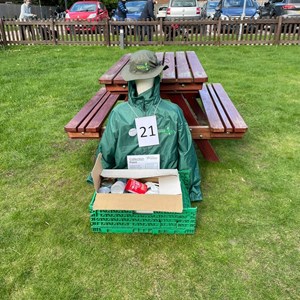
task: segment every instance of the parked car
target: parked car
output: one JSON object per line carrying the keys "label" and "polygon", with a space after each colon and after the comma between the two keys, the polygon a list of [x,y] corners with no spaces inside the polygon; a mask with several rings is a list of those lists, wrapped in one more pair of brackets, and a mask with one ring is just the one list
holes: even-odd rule
{"label": "parked car", "polygon": [[[109,15],[107,10],[105,6],[102,2],[96,1],[79,1],[77,2],[76,2],[71,6],[69,10],[66,10],[65,20],[68,21],[78,20],[99,21],[109,18]],[[90,27],[86,27],[77,25],[74,28],[75,31],[95,31],[95,26]],[[67,32],[70,32],[71,28],[67,27]]]}
{"label": "parked car", "polygon": [[200,19],[200,8],[196,0],[170,0],[169,5],[167,9],[166,16],[166,20],[170,21],[175,21],[181,19],[192,20],[196,20]]}
{"label": "parked car", "polygon": [[[126,1],[125,5],[128,11],[127,14],[127,20],[138,20],[140,17],[146,3],[146,0],[136,0],[138,1],[133,0]],[[117,21],[119,20],[118,12],[116,8],[112,13],[112,20]]]}
{"label": "parked car", "polygon": [[165,6],[160,6],[157,11],[156,17],[157,19],[162,18],[164,19],[166,17],[167,13],[167,8],[169,7]]}
{"label": "parked car", "polygon": [[[221,20],[226,20],[236,18],[240,18],[242,17],[250,19],[257,19],[260,17],[259,12],[259,7],[258,3],[254,0],[221,0],[216,8],[216,12],[214,16],[215,19],[221,18]],[[238,25],[225,25],[221,27],[221,32],[232,32],[239,33],[241,29],[244,32],[252,32],[250,31],[256,32],[257,28],[255,25],[250,25],[246,26],[246,25],[242,28]],[[245,11],[244,8],[244,3],[245,5]],[[244,17],[243,15],[244,12]]]}
{"label": "parked car", "polygon": [[[139,20],[140,17],[145,5],[147,0],[127,0],[125,4],[126,7],[128,11],[127,12],[127,17],[124,21],[135,21]],[[111,19],[114,21],[120,21],[120,17],[118,15],[118,10],[117,8],[112,11],[112,15]],[[134,34],[135,29],[133,25],[128,25],[127,28],[127,32],[131,34]],[[122,26],[121,27],[117,26],[113,26],[111,30],[114,34],[118,34],[119,30]]]}
{"label": "parked car", "polygon": [[254,0],[221,0],[217,6],[214,18],[220,18],[224,20],[231,18],[239,18],[242,16],[243,12],[244,5],[244,1],[246,1],[245,12],[245,16],[243,17],[249,18],[253,18],[255,19],[259,18],[259,7],[258,3]]}
{"label": "parked car", "polygon": [[166,35],[166,40],[173,40],[174,36],[182,35],[185,40],[188,39],[188,32],[186,28],[183,28],[176,23],[176,21],[181,20],[200,20],[200,8],[198,4],[197,0],[170,0],[169,5],[166,12],[166,16],[165,21],[175,21],[171,26],[167,26],[164,28],[164,32]]}
{"label": "parked car", "polygon": [[271,0],[267,2],[266,2],[262,8],[261,7],[262,16],[277,17],[277,16],[290,17],[300,17],[300,0]]}
{"label": "parked car", "polygon": [[215,9],[217,6],[219,2],[220,1],[208,0],[209,1],[205,2],[201,9],[201,15],[200,13],[201,18],[213,18],[215,13]]}

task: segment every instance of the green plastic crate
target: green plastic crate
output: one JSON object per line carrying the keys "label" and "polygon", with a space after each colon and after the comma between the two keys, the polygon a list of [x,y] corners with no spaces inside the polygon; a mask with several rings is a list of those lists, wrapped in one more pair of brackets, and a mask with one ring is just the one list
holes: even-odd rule
{"label": "green plastic crate", "polygon": [[191,234],[195,233],[197,209],[196,207],[191,207],[188,190],[189,186],[189,171],[179,171],[182,191],[183,205],[183,213],[155,212],[148,214],[141,214],[134,211],[114,210],[93,210],[93,204],[95,200],[96,193],[95,192],[89,205],[91,228],[93,232],[108,233],[148,233],[157,234],[161,233],[174,234]]}

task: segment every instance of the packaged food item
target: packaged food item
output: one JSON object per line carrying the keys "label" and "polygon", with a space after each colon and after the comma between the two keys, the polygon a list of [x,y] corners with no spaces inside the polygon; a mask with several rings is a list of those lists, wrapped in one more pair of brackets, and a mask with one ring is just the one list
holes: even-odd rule
{"label": "packaged food item", "polygon": [[127,182],[126,187],[125,185],[125,190],[131,193],[141,194],[145,194],[146,193],[148,189],[147,185],[143,183],[133,179],[129,179]]}
{"label": "packaged food item", "polygon": [[111,186],[111,193],[114,194],[120,194],[124,193],[125,188],[125,184],[126,185],[124,181],[118,180]]}

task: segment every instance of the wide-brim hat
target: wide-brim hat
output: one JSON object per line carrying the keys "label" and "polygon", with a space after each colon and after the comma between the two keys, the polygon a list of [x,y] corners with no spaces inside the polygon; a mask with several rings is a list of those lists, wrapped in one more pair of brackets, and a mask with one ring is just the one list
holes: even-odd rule
{"label": "wide-brim hat", "polygon": [[157,57],[154,52],[147,50],[141,50],[132,54],[128,63],[122,70],[121,73],[122,76],[125,81],[129,81],[142,79],[146,79],[153,78],[157,76],[163,71],[164,67]]}

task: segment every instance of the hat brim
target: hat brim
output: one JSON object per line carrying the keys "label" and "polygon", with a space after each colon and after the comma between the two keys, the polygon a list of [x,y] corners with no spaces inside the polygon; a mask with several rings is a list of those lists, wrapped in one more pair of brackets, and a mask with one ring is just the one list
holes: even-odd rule
{"label": "hat brim", "polygon": [[121,74],[121,75],[125,81],[130,81],[142,79],[146,79],[153,78],[160,74],[163,71],[164,67],[163,65],[158,66],[150,71],[146,73],[144,72],[138,72],[134,73],[134,74],[130,72],[130,65],[128,64],[122,69]]}

